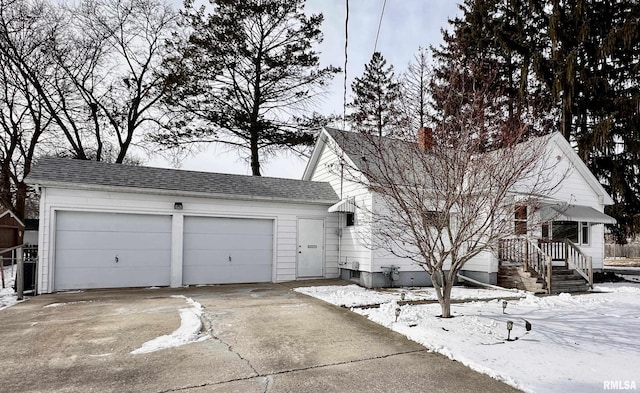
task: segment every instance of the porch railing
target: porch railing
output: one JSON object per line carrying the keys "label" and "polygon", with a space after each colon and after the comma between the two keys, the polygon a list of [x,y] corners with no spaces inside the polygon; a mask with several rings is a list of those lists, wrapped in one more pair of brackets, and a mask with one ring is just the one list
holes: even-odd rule
{"label": "porch railing", "polygon": [[566,251],[566,262],[569,267],[579,274],[586,280],[588,281],[590,288],[593,288],[593,276],[592,257],[585,255],[570,239],[565,239]]}
{"label": "porch railing", "polygon": [[[31,245],[20,245],[9,248],[0,250],[0,270],[2,270],[2,287],[5,287],[4,267],[7,262],[13,267],[11,271],[15,271],[15,289],[17,294],[18,300],[22,300],[24,292],[32,291],[36,293],[36,266],[38,258],[38,247]],[[26,283],[27,288],[24,287]]]}
{"label": "porch railing", "polygon": [[550,291],[552,280],[552,270],[553,262],[562,262],[566,268],[573,270],[585,279],[591,288],[593,288],[593,274],[592,257],[584,254],[571,240],[556,240],[538,239],[537,243],[529,239],[523,238],[500,239],[498,251],[500,263],[505,263],[522,265],[525,270],[531,268],[546,282],[547,290]]}
{"label": "porch railing", "polygon": [[500,264],[508,263],[521,265],[525,271],[532,269],[541,278],[545,281],[547,293],[550,293],[552,282],[552,257],[546,253],[534,242],[526,238],[509,238],[500,240],[498,250]]}

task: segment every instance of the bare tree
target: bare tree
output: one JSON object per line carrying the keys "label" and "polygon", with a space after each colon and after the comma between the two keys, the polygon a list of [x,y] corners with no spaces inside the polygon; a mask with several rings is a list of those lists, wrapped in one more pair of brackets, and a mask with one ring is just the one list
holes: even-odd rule
{"label": "bare tree", "polygon": [[[157,69],[167,53],[166,42],[175,30],[177,15],[169,5],[157,0],[84,0],[76,8],[66,9],[71,27],[52,45],[51,54],[63,73],[62,83],[71,84],[75,90],[75,95],[80,106],[80,113],[69,116],[75,120],[87,119],[90,123],[85,127],[92,130],[96,160],[109,159],[119,163],[124,161],[136,135],[140,133],[145,123],[158,123],[162,117],[159,108],[160,100],[167,92],[167,85]],[[105,148],[112,146],[111,158],[106,156]],[[81,146],[81,142],[76,135],[74,145]]]}
{"label": "bare tree", "polygon": [[85,0],[72,7],[40,0],[14,2],[9,0],[3,0],[0,51],[6,59],[30,85],[65,142],[59,153],[81,159],[110,160],[122,163],[145,123],[157,122],[162,115],[158,108],[160,99],[166,92],[166,83],[154,72],[165,55],[165,43],[172,33],[178,15],[166,4],[155,0]]}
{"label": "bare tree", "polygon": [[562,178],[555,168],[558,161],[547,159],[548,136],[524,141],[525,127],[511,130],[509,140],[502,141],[502,148],[486,151],[486,142],[479,136],[486,135],[486,129],[502,125],[485,124],[485,103],[492,98],[490,89],[476,85],[455,118],[438,124],[433,130],[424,128],[417,133],[397,130],[393,139],[367,134],[347,133],[349,149],[359,158],[354,166],[346,163],[347,178],[368,188],[374,195],[373,204],[368,214],[371,226],[370,247],[388,252],[398,257],[410,259],[424,269],[430,277],[442,309],[442,317],[450,317],[450,294],[457,275],[468,261],[482,254],[495,251],[499,239],[514,233],[514,205],[536,206],[541,195],[551,196]]}
{"label": "bare tree", "polygon": [[24,68],[20,67],[15,57],[28,64],[31,73],[41,75],[47,70],[46,63],[42,63],[40,48],[45,40],[43,33],[50,32],[53,25],[45,26],[41,24],[40,16],[44,9],[44,5],[35,3],[31,5],[16,1],[1,1],[0,7],[0,86],[0,204],[12,210],[21,218],[27,218],[26,208],[29,191],[24,179],[30,171],[33,161],[43,148],[47,147],[45,134],[51,130],[51,120],[46,111]]}
{"label": "bare tree", "polygon": [[429,54],[428,49],[420,47],[413,59],[409,64],[406,71],[401,75],[400,82],[401,107],[408,120],[410,129],[416,130],[427,125],[429,104],[429,89],[432,72],[429,66]]}

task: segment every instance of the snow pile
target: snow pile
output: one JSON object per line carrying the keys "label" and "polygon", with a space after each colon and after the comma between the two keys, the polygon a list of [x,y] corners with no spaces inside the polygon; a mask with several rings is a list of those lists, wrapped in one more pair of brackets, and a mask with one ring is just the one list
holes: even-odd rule
{"label": "snow pile", "polygon": [[[432,350],[522,390],[530,392],[600,392],[607,384],[625,382],[640,385],[640,374],[636,371],[640,360],[640,285],[626,283],[596,286],[597,293],[582,295],[561,294],[557,296],[536,297],[530,294],[520,300],[509,300],[504,314],[501,300],[475,301],[451,305],[454,318],[444,319],[436,317],[442,313],[438,304],[398,305],[398,295],[378,308],[352,309],[380,324],[400,333]],[[318,293],[335,304],[355,304],[353,298],[341,299],[340,295],[350,296],[353,291],[336,286],[332,293],[329,287],[305,288],[301,291],[309,294]],[[380,295],[364,289],[357,294],[364,304],[368,303],[367,292],[377,303]],[[508,342],[507,321],[512,321],[514,325]],[[398,307],[402,310],[396,322],[395,311]],[[472,290],[488,292],[487,296],[495,291],[489,290]],[[527,321],[531,326],[531,331],[526,330]],[[473,298],[482,298],[481,294],[476,293]]]}
{"label": "snow pile", "polygon": [[184,298],[190,307],[178,310],[180,311],[181,324],[179,328],[169,335],[161,336],[146,342],[139,348],[131,352],[131,354],[140,354],[153,352],[164,349],[181,346],[189,343],[202,341],[211,337],[207,334],[200,333],[202,327],[202,323],[200,318],[202,314],[202,305],[190,298],[180,295],[175,295],[174,298]]}
{"label": "snow pile", "polygon": [[8,266],[4,268],[5,288],[0,288],[0,310],[12,306],[17,303],[18,303],[17,296],[13,288],[15,280],[15,266]]}
{"label": "snow pile", "polygon": [[[363,288],[357,285],[348,285],[346,286],[328,286],[306,287],[295,288],[295,291],[318,298],[330,303],[342,306],[349,307],[387,303],[396,300],[400,300],[401,293],[405,292],[405,300],[409,301],[432,300],[438,300],[434,288],[418,288],[413,290],[405,289],[385,289],[384,292]],[[463,287],[454,287],[452,291],[452,299],[456,300],[479,299],[513,297],[521,297],[526,296],[526,292],[518,292],[480,289]]]}

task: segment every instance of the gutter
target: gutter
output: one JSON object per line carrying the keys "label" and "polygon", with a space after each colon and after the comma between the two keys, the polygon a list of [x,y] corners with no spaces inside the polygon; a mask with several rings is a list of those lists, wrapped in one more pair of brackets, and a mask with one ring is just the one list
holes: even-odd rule
{"label": "gutter", "polygon": [[92,185],[81,183],[38,181],[38,179],[34,179],[28,183],[38,188],[43,187],[52,187],[65,189],[95,191],[116,192],[132,193],[154,195],[189,197],[196,197],[213,199],[236,200],[275,202],[284,202],[306,204],[331,205],[340,201],[332,199],[320,199],[312,200],[296,198],[269,197],[241,194],[229,194],[186,191],[158,189],[130,187],[121,187],[101,185]]}

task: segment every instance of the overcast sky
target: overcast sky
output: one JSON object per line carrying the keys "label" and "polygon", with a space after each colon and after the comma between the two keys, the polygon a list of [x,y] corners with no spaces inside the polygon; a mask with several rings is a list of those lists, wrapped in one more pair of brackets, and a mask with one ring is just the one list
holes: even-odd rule
{"label": "overcast sky", "polygon": [[[396,74],[402,73],[420,47],[436,46],[441,43],[441,28],[446,28],[448,19],[453,17],[458,13],[457,0],[387,0],[378,39],[377,48],[394,68]],[[348,58],[347,74],[349,87],[353,78],[361,75],[374,50],[376,35],[384,0],[350,0]],[[307,0],[306,9],[308,13],[321,13],[325,16],[322,28],[324,40],[319,49],[322,65],[333,65],[344,69],[345,11],[345,0]],[[250,174],[249,164],[242,160],[235,151],[226,151],[223,146],[211,146],[204,151],[182,161],[180,168],[201,171],[241,174]],[[290,155],[285,155],[261,163],[262,176],[301,178],[307,159]],[[342,114],[343,81],[344,73],[336,75],[323,101],[317,109],[322,114]],[[172,163],[160,158],[154,158],[146,163],[150,166],[171,167]],[[351,100],[351,93],[348,87],[347,100]]]}

